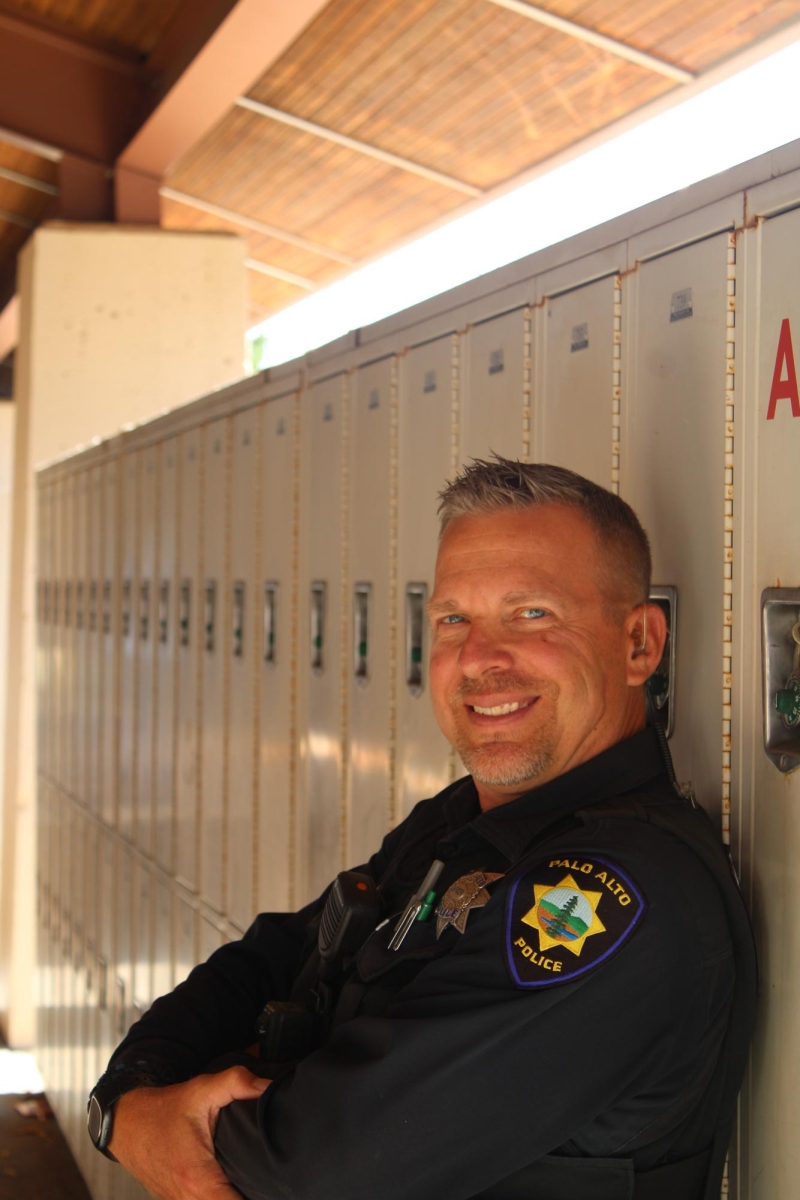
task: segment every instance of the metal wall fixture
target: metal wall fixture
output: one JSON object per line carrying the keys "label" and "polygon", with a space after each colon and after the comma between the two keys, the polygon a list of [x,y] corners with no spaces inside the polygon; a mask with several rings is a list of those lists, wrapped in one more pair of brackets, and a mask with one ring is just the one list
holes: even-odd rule
{"label": "metal wall fixture", "polygon": [[406,588],[405,597],[406,619],[406,685],[411,696],[419,697],[424,690],[424,663],[427,583],[409,583]]}
{"label": "metal wall fixture", "polygon": [[782,773],[786,773],[800,767],[800,589],[786,588],[767,588],[761,595],[763,742],[766,755]]}

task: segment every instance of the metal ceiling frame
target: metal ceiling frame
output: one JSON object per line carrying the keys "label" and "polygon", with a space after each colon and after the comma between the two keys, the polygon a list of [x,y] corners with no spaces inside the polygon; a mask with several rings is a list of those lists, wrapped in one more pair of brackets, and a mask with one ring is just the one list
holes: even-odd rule
{"label": "metal ceiling frame", "polygon": [[663,75],[685,85],[697,78],[696,74],[651,54],[640,50],[627,43],[563,17],[537,5],[529,3],[525,0],[487,0],[489,2],[533,21],[550,27],[568,36],[582,41],[653,72]]}
{"label": "metal ceiling frame", "polygon": [[296,286],[310,292],[318,290],[318,284],[305,277],[247,256],[244,262],[246,269],[269,276]]}
{"label": "metal ceiling frame", "polygon": [[246,96],[239,96],[235,102],[237,106],[267,118],[345,147],[407,172],[474,198],[484,195],[483,189],[416,162],[289,113]]}
{"label": "metal ceiling frame", "polygon": [[0,208],[0,222],[6,222],[24,229],[31,231],[37,227],[37,223],[29,218],[19,214]]}
{"label": "metal ceiling frame", "polygon": [[240,226],[294,246],[298,248],[347,266],[356,266],[356,260],[345,254],[265,223],[259,220],[217,205],[213,203],[163,185],[159,190],[159,195]]}
{"label": "metal ceiling frame", "polygon": [[57,196],[61,193],[58,187],[45,181],[18,172],[10,168],[0,166],[0,178],[29,189],[37,191],[50,196]]}

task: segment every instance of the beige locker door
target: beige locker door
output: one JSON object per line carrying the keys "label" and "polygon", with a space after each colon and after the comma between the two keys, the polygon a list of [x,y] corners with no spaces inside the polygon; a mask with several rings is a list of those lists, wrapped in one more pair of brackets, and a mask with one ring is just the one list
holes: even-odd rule
{"label": "beige locker door", "polygon": [[224,815],[227,799],[227,738],[226,705],[230,663],[229,645],[230,611],[228,600],[228,559],[230,418],[224,418],[210,423],[204,430],[205,458],[203,528],[203,594],[199,599],[202,606],[203,714],[201,747],[202,759],[201,794],[201,894],[210,906],[221,913],[224,909]]}
{"label": "beige locker door", "polygon": [[133,992],[133,1011],[131,1020],[137,1020],[148,1010],[153,998],[154,939],[155,915],[154,910],[156,881],[147,865],[140,861],[135,864],[136,906],[134,916],[134,931],[135,951]]}
{"label": "beige locker door", "polygon": [[396,606],[392,527],[396,512],[396,481],[392,480],[396,451],[396,399],[398,361],[394,357],[364,366],[355,376],[351,407],[350,468],[350,651],[347,667],[349,695],[349,747],[348,862],[353,865],[363,863],[378,847],[394,817],[391,674],[397,667],[397,646],[394,631]]}
{"label": "beige locker door", "polygon": [[46,582],[49,578],[49,486],[38,476],[36,490],[36,516],[37,524],[36,557],[36,750],[38,771],[46,775],[48,768],[48,747],[47,742],[48,720],[48,674],[49,670],[47,612],[49,597]]}
{"label": "beige locker door", "polygon": [[135,798],[138,715],[137,709],[139,642],[137,623],[139,588],[139,540],[140,452],[131,452],[124,457],[120,466],[120,548],[121,566],[120,624],[119,736],[118,825],[121,835],[130,840],[135,838]]}
{"label": "beige locker door", "polygon": [[159,567],[158,560],[160,465],[160,446],[154,446],[140,451],[139,552],[139,582],[135,598],[135,631],[138,655],[135,773],[136,843],[148,857],[153,851],[153,815],[155,774],[154,749],[156,723],[157,681],[155,669],[158,644],[158,609]]}
{"label": "beige locker door", "polygon": [[100,834],[98,851],[99,857],[99,873],[98,890],[100,901],[98,905],[96,934],[98,954],[97,961],[98,1054],[100,1071],[104,1070],[112,1051],[118,1040],[113,1018],[115,966],[116,906],[118,902],[116,887],[116,844],[114,834],[110,831],[103,829]]}
{"label": "beige locker door", "polygon": [[161,446],[159,498],[159,558],[157,587],[153,599],[153,614],[157,661],[157,680],[155,734],[154,809],[153,853],[157,863],[170,873],[174,870],[173,855],[173,802],[175,787],[175,756],[178,612],[179,582],[177,575],[177,541],[178,485],[180,447],[179,438],[171,438]]}
{"label": "beige locker door", "polygon": [[[745,355],[754,389],[744,398],[740,391],[740,362],[736,374],[736,447],[746,446],[747,477],[734,472],[731,504],[737,533],[734,554],[733,634],[736,645],[733,678],[734,803],[742,804],[741,818],[734,809],[734,857],[742,864],[753,913],[759,955],[761,1004],[750,1083],[749,1200],[789,1200],[796,1194],[800,1157],[795,1103],[800,1049],[800,1008],[797,1001],[800,964],[795,920],[800,894],[800,772],[782,773],[763,752],[761,593],[765,588],[800,588],[800,527],[796,518],[800,430],[797,370],[800,360],[800,295],[797,284],[800,261],[800,210],[795,209],[765,221],[759,230],[747,233],[737,249],[737,273],[744,262],[753,265],[747,312],[752,314]],[[789,608],[787,626],[798,619],[800,606]],[[792,662],[791,646],[784,648],[784,673]],[[738,771],[737,751],[743,758]]]}
{"label": "beige locker door", "polygon": [[63,716],[64,760],[63,787],[70,796],[76,796],[78,755],[77,750],[78,731],[77,690],[77,643],[75,623],[75,594],[78,569],[77,554],[78,532],[80,521],[79,493],[80,489],[79,477],[71,473],[66,482],[65,492],[66,506],[64,530],[64,579],[62,593],[63,660],[64,664],[63,685]]}
{"label": "beige locker door", "polygon": [[346,452],[347,376],[340,375],[315,384],[303,397],[304,492],[301,507],[304,522],[305,558],[301,582],[300,664],[305,677],[307,709],[305,792],[300,842],[300,874],[306,881],[301,900],[318,895],[345,864],[346,832],[344,809],[342,739],[343,708],[342,699],[346,646],[343,642],[343,552],[343,456]]}
{"label": "beige locker door", "polygon": [[101,643],[99,774],[100,802],[100,816],[107,825],[115,825],[117,821],[119,752],[117,709],[118,663],[117,648],[122,646],[120,580],[121,562],[119,533],[120,527],[120,460],[114,459],[107,462],[102,469],[102,582],[99,613],[99,635]]}
{"label": "beige locker door", "polygon": [[223,945],[226,939],[221,929],[209,919],[202,917],[200,921],[200,928],[199,932],[200,944],[199,962],[204,962],[210,957],[212,953]]}
{"label": "beige locker door", "polygon": [[617,278],[611,276],[551,298],[536,313],[534,428],[531,449],[531,460],[567,467],[607,488],[612,487],[612,414],[619,411],[618,360],[615,356],[619,342],[614,322],[619,321],[619,298]]}
{"label": "beige locker door", "polygon": [[75,479],[75,564],[73,594],[73,619],[74,671],[73,704],[74,708],[73,783],[73,795],[82,804],[87,803],[87,707],[88,651],[87,612],[89,564],[88,545],[90,501],[90,474],[82,470]]}
{"label": "beige locker door", "polygon": [[259,408],[251,408],[232,417],[230,574],[228,587],[231,621],[221,639],[221,651],[229,657],[230,683],[230,707],[228,741],[227,870],[227,909],[230,919],[245,927],[252,921],[256,910],[256,842],[255,807],[258,801],[257,781],[258,759],[255,690],[260,661],[260,607],[257,594],[256,537],[260,503],[261,473],[259,469],[261,414]]}
{"label": "beige locker door", "polygon": [[133,976],[136,949],[135,938],[134,912],[138,899],[138,881],[131,849],[119,839],[116,845],[117,856],[113,911],[114,915],[114,980],[112,992],[113,1020],[113,1034],[115,1044],[123,1038],[134,1018]]}
{"label": "beige locker door", "polygon": [[202,709],[203,599],[200,552],[200,539],[202,516],[201,466],[202,432],[198,428],[180,436],[180,460],[177,552],[178,576],[175,582],[177,590],[177,640],[178,678],[177,689],[175,791],[176,876],[194,892],[198,886],[198,849],[200,833],[199,800],[199,768]]}
{"label": "beige locker door", "polygon": [[37,941],[39,982],[37,992],[38,1015],[37,1020],[37,1062],[49,1088],[50,1070],[52,993],[53,986],[51,949],[52,903],[54,880],[53,863],[54,833],[53,835],[51,789],[46,778],[40,776],[37,791],[38,819],[38,841],[41,876],[40,903],[40,916]]}
{"label": "beige locker door", "polygon": [[102,809],[102,787],[100,771],[102,760],[101,684],[102,676],[102,616],[103,546],[102,512],[103,506],[103,468],[97,465],[89,471],[88,511],[88,562],[84,619],[86,646],[86,742],[85,773],[86,801],[91,811],[99,815]]}
{"label": "beige locker door", "polygon": [[679,780],[692,780],[700,802],[718,817],[720,809],[720,744],[722,724],[721,655],[721,566],[723,555],[727,277],[727,233],[646,262],[624,279],[623,382],[620,494],[634,507],[652,541],[654,583],[678,587],[676,645],[675,726],[671,746]]}
{"label": "beige locker door", "polygon": [[297,512],[295,477],[295,410],[298,399],[294,393],[265,403],[261,411],[263,447],[259,617],[261,628],[257,643],[259,650],[260,695],[258,837],[258,889],[257,906],[260,911],[280,911],[294,906],[296,895],[294,885],[296,849],[293,839],[297,801],[296,760],[296,710],[298,613],[296,600],[295,543]]}
{"label": "beige locker door", "polygon": [[63,603],[64,581],[67,557],[66,530],[68,526],[67,511],[66,480],[58,477],[53,484],[53,536],[54,540],[53,569],[50,603],[52,630],[52,654],[53,672],[52,683],[53,705],[52,778],[56,786],[63,787],[66,773],[65,693],[65,632],[63,624]]}
{"label": "beige locker door", "polygon": [[523,458],[529,439],[531,374],[531,318],[529,309],[521,308],[472,326],[463,342],[463,383],[461,391],[461,461],[473,458],[487,458],[491,452],[514,459]]}
{"label": "beige locker door", "polygon": [[174,901],[175,907],[174,959],[171,986],[174,987],[184,981],[198,961],[198,915],[196,909],[186,900],[177,896]]}
{"label": "beige locker door", "polygon": [[437,792],[450,781],[450,748],[438,728],[432,712],[428,682],[429,636],[423,606],[432,593],[438,538],[438,493],[453,474],[454,449],[458,444],[458,432],[453,412],[452,368],[458,342],[452,334],[410,350],[402,363],[399,423],[398,605],[397,736],[397,820],[404,818],[416,802]]}
{"label": "beige locker door", "polygon": [[97,954],[98,913],[102,898],[100,891],[101,874],[100,867],[100,830],[95,821],[89,817],[85,823],[85,844],[84,867],[85,880],[84,899],[84,960],[83,964],[84,994],[84,1013],[82,1039],[84,1047],[83,1068],[79,1089],[79,1102],[82,1106],[81,1116],[85,1112],[86,1098],[101,1072],[98,1053]]}

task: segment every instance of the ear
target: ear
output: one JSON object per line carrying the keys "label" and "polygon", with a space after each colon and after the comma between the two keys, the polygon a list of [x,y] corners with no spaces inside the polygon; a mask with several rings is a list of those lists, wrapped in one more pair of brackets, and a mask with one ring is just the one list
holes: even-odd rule
{"label": "ear", "polygon": [[667,636],[666,616],[658,604],[649,603],[645,605],[638,605],[630,611],[625,621],[627,682],[630,687],[642,686],[660,663]]}

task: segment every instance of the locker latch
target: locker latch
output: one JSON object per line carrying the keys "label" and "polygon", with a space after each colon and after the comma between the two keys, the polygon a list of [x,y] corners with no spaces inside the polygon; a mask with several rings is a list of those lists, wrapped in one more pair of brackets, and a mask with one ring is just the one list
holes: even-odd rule
{"label": "locker latch", "polygon": [[180,638],[180,646],[185,647],[189,646],[190,636],[190,615],[191,581],[186,578],[182,580],[180,590],[180,611],[179,616]]}
{"label": "locker latch", "polygon": [[204,627],[206,652],[213,653],[215,646],[216,593],[216,581],[208,580],[205,586],[205,614]]}
{"label": "locker latch", "polygon": [[676,653],[677,607],[677,588],[673,586],[654,585],[651,589],[649,598],[650,602],[659,606],[665,614],[667,634],[661,659],[656,669],[647,681],[646,686],[651,705],[652,714],[662,725],[667,737],[671,737],[674,727],[674,705]]}
{"label": "locker latch", "polygon": [[369,651],[372,585],[368,583],[357,583],[354,587],[354,626],[353,641],[354,663],[354,675],[357,683],[363,686],[369,682]]}
{"label": "locker latch", "polygon": [[149,581],[145,580],[140,583],[140,612],[139,616],[140,634],[140,639],[146,641],[149,636],[150,612],[150,585]]}
{"label": "locker latch", "polygon": [[232,596],[232,649],[234,657],[242,657],[244,650],[244,626],[245,604],[245,585],[243,581],[237,581],[233,583]]}
{"label": "locker latch", "polygon": [[278,583],[274,581],[264,582],[262,619],[263,661],[273,666],[276,662],[277,612],[277,603]]}
{"label": "locker latch", "polygon": [[169,606],[169,580],[165,579],[161,581],[159,597],[159,643],[166,644],[168,640]]}
{"label": "locker latch", "polygon": [[406,685],[410,694],[416,698],[424,691],[424,642],[426,617],[427,583],[409,583],[406,588],[405,606],[406,612]]}
{"label": "locker latch", "polygon": [[316,581],[311,584],[310,605],[311,668],[314,673],[318,675],[323,673],[325,660],[325,648],[324,643],[326,608],[326,583],[322,581]]}
{"label": "locker latch", "polygon": [[800,589],[769,588],[762,591],[762,676],[763,732],[765,753],[781,772],[791,771],[800,766]]}

